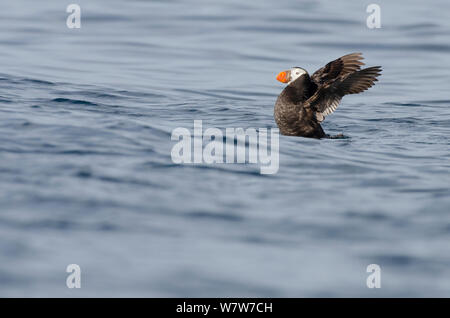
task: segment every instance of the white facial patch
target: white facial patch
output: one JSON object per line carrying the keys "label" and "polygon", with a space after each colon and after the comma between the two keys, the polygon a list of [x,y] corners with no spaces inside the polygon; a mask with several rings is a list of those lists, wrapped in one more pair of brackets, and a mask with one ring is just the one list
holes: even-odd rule
{"label": "white facial patch", "polygon": [[287,83],[289,84],[291,83],[304,74],[308,73],[304,70],[304,69],[296,67],[295,67],[290,70],[290,81]]}

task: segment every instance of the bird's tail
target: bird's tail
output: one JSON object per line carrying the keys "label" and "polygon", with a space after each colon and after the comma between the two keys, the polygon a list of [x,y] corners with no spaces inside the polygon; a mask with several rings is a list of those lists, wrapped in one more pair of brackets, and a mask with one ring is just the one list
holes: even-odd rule
{"label": "bird's tail", "polygon": [[333,135],[328,135],[328,133],[325,137],[325,138],[330,139],[346,139],[350,138],[350,137],[343,135],[345,134],[340,133],[340,134],[335,135],[331,136]]}

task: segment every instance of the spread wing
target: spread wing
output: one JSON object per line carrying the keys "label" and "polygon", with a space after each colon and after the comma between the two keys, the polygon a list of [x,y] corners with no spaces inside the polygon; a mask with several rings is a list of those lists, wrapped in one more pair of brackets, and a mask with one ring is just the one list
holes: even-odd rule
{"label": "spread wing", "polygon": [[351,94],[355,94],[364,91],[373,86],[381,72],[381,66],[375,66],[338,77],[334,80],[327,82],[317,89],[317,90],[305,103],[305,107],[309,107],[316,112],[316,117],[319,122],[323,121],[325,116],[333,112],[338,106],[340,101],[344,95]]}
{"label": "spread wing", "polygon": [[340,77],[345,76],[359,70],[364,63],[362,62],[363,58],[362,53],[352,53],[341,57],[335,60],[330,62],[312,74],[311,78],[316,84],[321,85]]}

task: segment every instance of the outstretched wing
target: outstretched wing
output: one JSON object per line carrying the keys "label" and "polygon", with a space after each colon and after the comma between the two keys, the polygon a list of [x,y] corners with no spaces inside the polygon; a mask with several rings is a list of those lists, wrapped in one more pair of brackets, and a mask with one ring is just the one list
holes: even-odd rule
{"label": "outstretched wing", "polygon": [[362,53],[352,53],[341,57],[329,63],[312,74],[311,78],[317,85],[322,85],[333,80],[347,75],[359,70],[364,63],[362,62],[363,58]]}
{"label": "outstretched wing", "polygon": [[349,94],[355,94],[364,91],[373,86],[381,72],[381,66],[374,66],[345,75],[332,81],[326,83],[320,87],[318,89],[305,103],[305,107],[309,107],[316,112],[316,117],[319,122],[323,121],[325,116],[326,116],[333,112],[338,106],[343,96]]}

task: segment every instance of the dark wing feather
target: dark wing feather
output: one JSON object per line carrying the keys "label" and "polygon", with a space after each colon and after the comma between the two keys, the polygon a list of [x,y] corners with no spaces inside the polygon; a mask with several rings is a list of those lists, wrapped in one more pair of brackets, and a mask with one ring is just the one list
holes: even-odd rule
{"label": "dark wing feather", "polygon": [[322,85],[330,81],[340,77],[345,76],[359,70],[364,63],[360,61],[363,59],[362,53],[352,53],[341,57],[335,60],[330,62],[325,66],[316,71],[310,78],[318,85]]}
{"label": "dark wing feather", "polygon": [[320,87],[305,103],[305,107],[309,107],[316,112],[316,117],[319,122],[323,121],[324,117],[333,112],[338,106],[340,101],[344,95],[359,93],[368,89],[377,81],[377,77],[381,74],[381,67],[379,66],[372,67],[357,71],[325,84]]}

